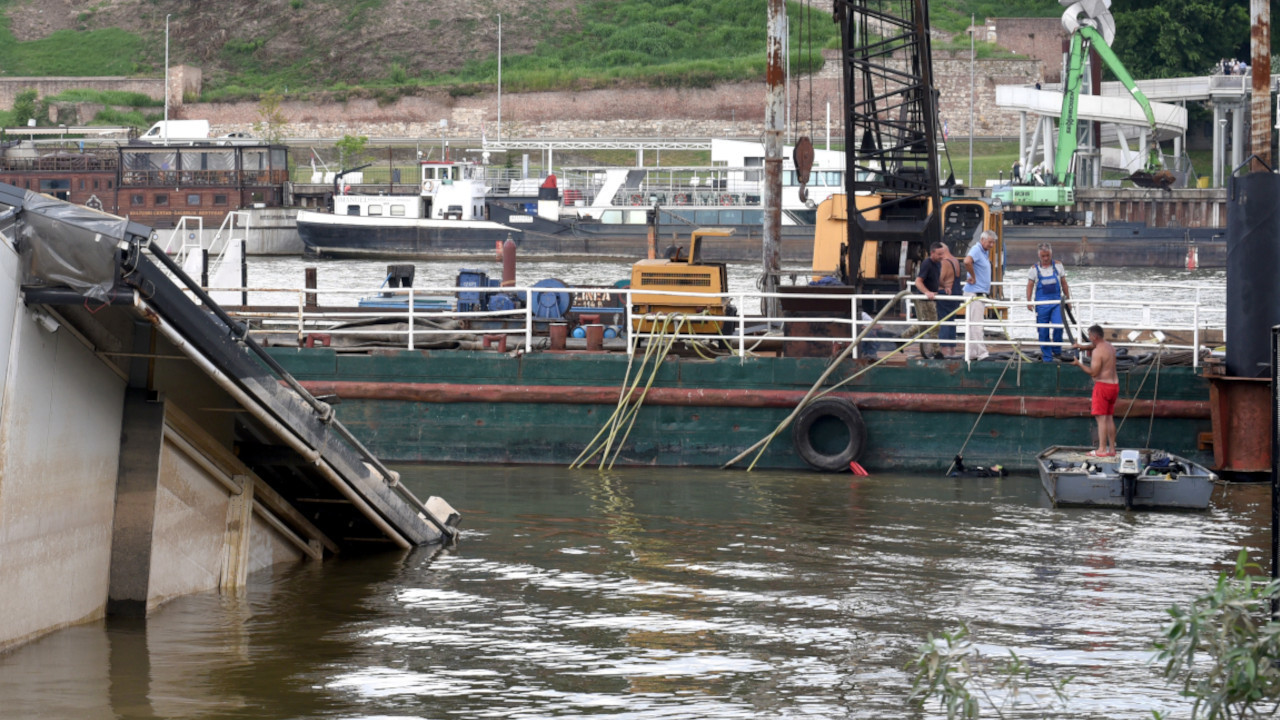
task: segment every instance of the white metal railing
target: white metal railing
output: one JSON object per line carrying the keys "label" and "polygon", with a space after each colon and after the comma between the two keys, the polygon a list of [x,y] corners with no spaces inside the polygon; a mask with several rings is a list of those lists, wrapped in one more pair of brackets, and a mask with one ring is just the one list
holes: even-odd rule
{"label": "white metal railing", "polygon": [[[867,328],[869,318],[857,310],[866,301],[886,301],[887,295],[820,293],[804,294],[804,300],[829,300],[826,314],[771,316],[744,312],[763,307],[764,299],[794,300],[799,296],[789,293],[738,292],[715,294],[605,288],[554,288],[540,287],[482,288],[452,286],[378,289],[216,288],[212,290],[250,293],[251,306],[227,311],[251,324],[253,334],[289,334],[301,345],[310,335],[402,337],[405,349],[416,349],[437,336],[469,336],[477,340],[488,334],[516,337],[528,350],[549,324],[565,321],[537,316],[534,301],[510,310],[457,310],[458,293],[505,294],[530,300],[538,293],[609,293],[619,304],[599,309],[599,314],[616,316],[626,352],[635,352],[642,341],[657,337],[659,333],[634,331],[646,317],[655,324],[682,316],[701,324],[720,323],[720,331],[695,333],[686,325],[671,330],[677,339],[715,341],[725,352],[745,358],[764,340],[847,344]],[[1089,282],[1071,286],[1077,324],[1072,326],[1077,338],[1090,324],[1141,331],[1163,331],[1169,339],[1158,347],[1170,350],[1192,350],[1192,363],[1199,365],[1199,349],[1210,330],[1225,333],[1225,314],[1220,304],[1206,298],[1212,288],[1196,289],[1191,301],[1155,301],[1105,297]],[[1041,326],[1022,295],[1013,295],[1014,299],[986,299],[986,306],[997,309],[1000,319],[984,319],[983,328],[1001,330],[1001,337],[990,341],[965,332],[966,320],[960,317],[941,323],[957,329],[957,356],[967,357],[974,342],[1014,346],[1033,353],[1041,344],[1036,334]],[[907,330],[922,325],[914,308],[925,296],[906,296],[895,319],[882,319],[863,341],[899,346],[915,342]],[[683,313],[673,309],[643,313],[631,300],[636,291],[655,298],[671,298],[670,308],[687,305],[706,310]],[[375,318],[404,322],[404,328],[350,327],[351,322]],[[839,332],[804,334],[804,323],[841,327]],[[1118,347],[1155,349],[1156,345],[1126,339],[1113,343]],[[459,321],[437,327],[418,327],[421,319]],[[356,299],[374,296],[380,302],[378,307],[359,307]],[[721,306],[727,300],[735,310],[721,315],[708,309]],[[308,295],[324,294],[327,305],[308,304]],[[1026,292],[1015,283],[1005,283],[1014,292]],[[920,341],[938,344],[934,336]],[[867,348],[854,348],[856,358]],[[831,318],[832,307],[841,314]],[[1066,341],[1048,345],[1068,346]]]}

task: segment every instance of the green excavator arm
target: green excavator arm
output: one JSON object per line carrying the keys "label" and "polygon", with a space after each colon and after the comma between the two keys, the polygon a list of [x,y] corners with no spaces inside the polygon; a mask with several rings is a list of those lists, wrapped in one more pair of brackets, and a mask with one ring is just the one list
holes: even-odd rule
{"label": "green excavator arm", "polygon": [[1058,146],[1055,158],[1054,170],[1059,184],[1068,187],[1074,186],[1075,175],[1072,160],[1078,146],[1078,106],[1083,76],[1084,57],[1090,46],[1097,52],[1100,59],[1129,92],[1142,110],[1149,125],[1146,171],[1155,172],[1161,168],[1160,152],[1156,135],[1156,121],[1149,101],[1099,32],[1090,26],[1082,26],[1072,34],[1062,110],[1059,122]]}

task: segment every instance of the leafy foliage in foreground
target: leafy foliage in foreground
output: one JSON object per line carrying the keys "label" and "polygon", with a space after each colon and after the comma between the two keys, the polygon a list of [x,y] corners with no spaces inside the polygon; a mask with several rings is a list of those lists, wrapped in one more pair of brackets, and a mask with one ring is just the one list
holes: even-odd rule
{"label": "leafy foliage in foreground", "polygon": [[1168,611],[1173,621],[1157,644],[1157,661],[1163,663],[1165,678],[1181,681],[1184,695],[1195,698],[1192,718],[1220,719],[1272,717],[1280,706],[1280,622],[1270,618],[1271,601],[1280,597],[1280,583],[1248,574],[1262,569],[1248,562],[1246,551],[1241,549],[1233,572],[1221,574],[1213,590],[1195,601],[1187,608],[1173,607]]}
{"label": "leafy foliage in foreground", "polygon": [[[1184,608],[1175,605],[1167,611],[1173,621],[1154,644],[1165,679],[1181,684],[1181,695],[1193,699],[1191,720],[1247,720],[1275,716],[1280,708],[1280,622],[1271,617],[1272,602],[1280,598],[1280,582],[1249,574],[1261,570],[1242,548],[1231,573],[1221,573],[1213,589]],[[931,634],[907,667],[916,674],[910,699],[921,704],[935,699],[952,719],[975,720],[988,710],[1002,719],[1008,711],[1031,704],[1046,717],[1068,705],[1067,685],[1072,677],[1057,681],[1033,678],[1030,668],[1012,650],[1005,660],[984,657],[973,644],[968,627],[964,625],[935,637]],[[1168,717],[1164,712],[1151,713],[1158,720]]]}

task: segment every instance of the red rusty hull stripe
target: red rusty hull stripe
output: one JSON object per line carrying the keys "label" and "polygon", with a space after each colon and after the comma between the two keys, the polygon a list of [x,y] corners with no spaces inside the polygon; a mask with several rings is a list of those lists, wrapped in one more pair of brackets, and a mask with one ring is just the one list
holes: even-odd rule
{"label": "red rusty hull stripe", "polygon": [[[573,386],[325,381],[309,381],[300,383],[313,395],[335,395],[343,399],[440,403],[476,403],[595,404],[615,405],[620,397],[618,388]],[[994,396],[988,406],[986,395],[903,393],[855,393],[835,392],[836,396],[850,399],[862,410],[886,411],[979,413],[985,407],[988,414],[1051,418],[1090,416],[1090,399],[1086,397]],[[673,406],[793,409],[807,393],[794,390],[651,388],[644,399],[644,404]],[[1156,403],[1155,416],[1163,418],[1210,419],[1209,401],[1161,400]],[[1117,405],[1115,414],[1123,416],[1127,409],[1132,417],[1150,417],[1152,400],[1128,401],[1122,399]]]}

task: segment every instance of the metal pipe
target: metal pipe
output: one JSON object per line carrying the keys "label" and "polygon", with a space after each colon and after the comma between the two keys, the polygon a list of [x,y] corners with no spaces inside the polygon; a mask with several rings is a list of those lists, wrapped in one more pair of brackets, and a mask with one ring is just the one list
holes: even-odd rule
{"label": "metal pipe", "polygon": [[[348,381],[308,381],[308,385],[320,394],[332,394],[345,399],[403,401],[429,403],[510,403],[611,405],[618,403],[618,387],[480,385],[444,383],[403,383]],[[932,413],[979,412],[986,405],[986,413],[1041,418],[1090,417],[1090,398],[995,396],[987,406],[985,397],[975,395],[871,392],[837,392],[833,395],[851,400],[862,410],[928,412]],[[645,394],[645,405],[687,407],[793,408],[807,393],[801,390],[779,390],[651,387]],[[1134,413],[1149,414],[1154,408],[1157,418],[1209,419],[1210,403],[1206,401],[1150,400],[1120,400],[1118,411],[1129,402]]]}
{"label": "metal pipe", "polygon": [[[330,407],[309,394],[286,369],[248,335],[246,326],[237,322],[224,310],[171,259],[152,241],[148,246],[149,251],[198,297],[207,309],[214,313],[243,344],[261,360],[323,418],[331,418],[332,411]],[[328,424],[377,470],[389,484],[394,484],[394,474],[339,422],[334,421]]]}
{"label": "metal pipe", "polygon": [[[764,134],[765,148],[765,178],[763,198],[764,211],[761,290],[767,294],[776,292],[781,264],[781,217],[782,135],[786,100],[784,55],[786,18],[785,0],[767,0],[768,16],[765,126]],[[769,296],[763,302],[763,313],[769,317],[777,317],[778,300]]]}
{"label": "metal pipe", "polygon": [[288,427],[275,418],[233,380],[212,364],[204,355],[199,352],[172,326],[160,316],[150,315],[155,318],[154,325],[177,349],[181,351],[220,387],[229,394],[256,419],[261,422],[292,449],[317,468],[326,479],[367,518],[396,544],[404,549],[413,545],[383,518],[379,513],[354,491],[317,450],[311,448]]}

